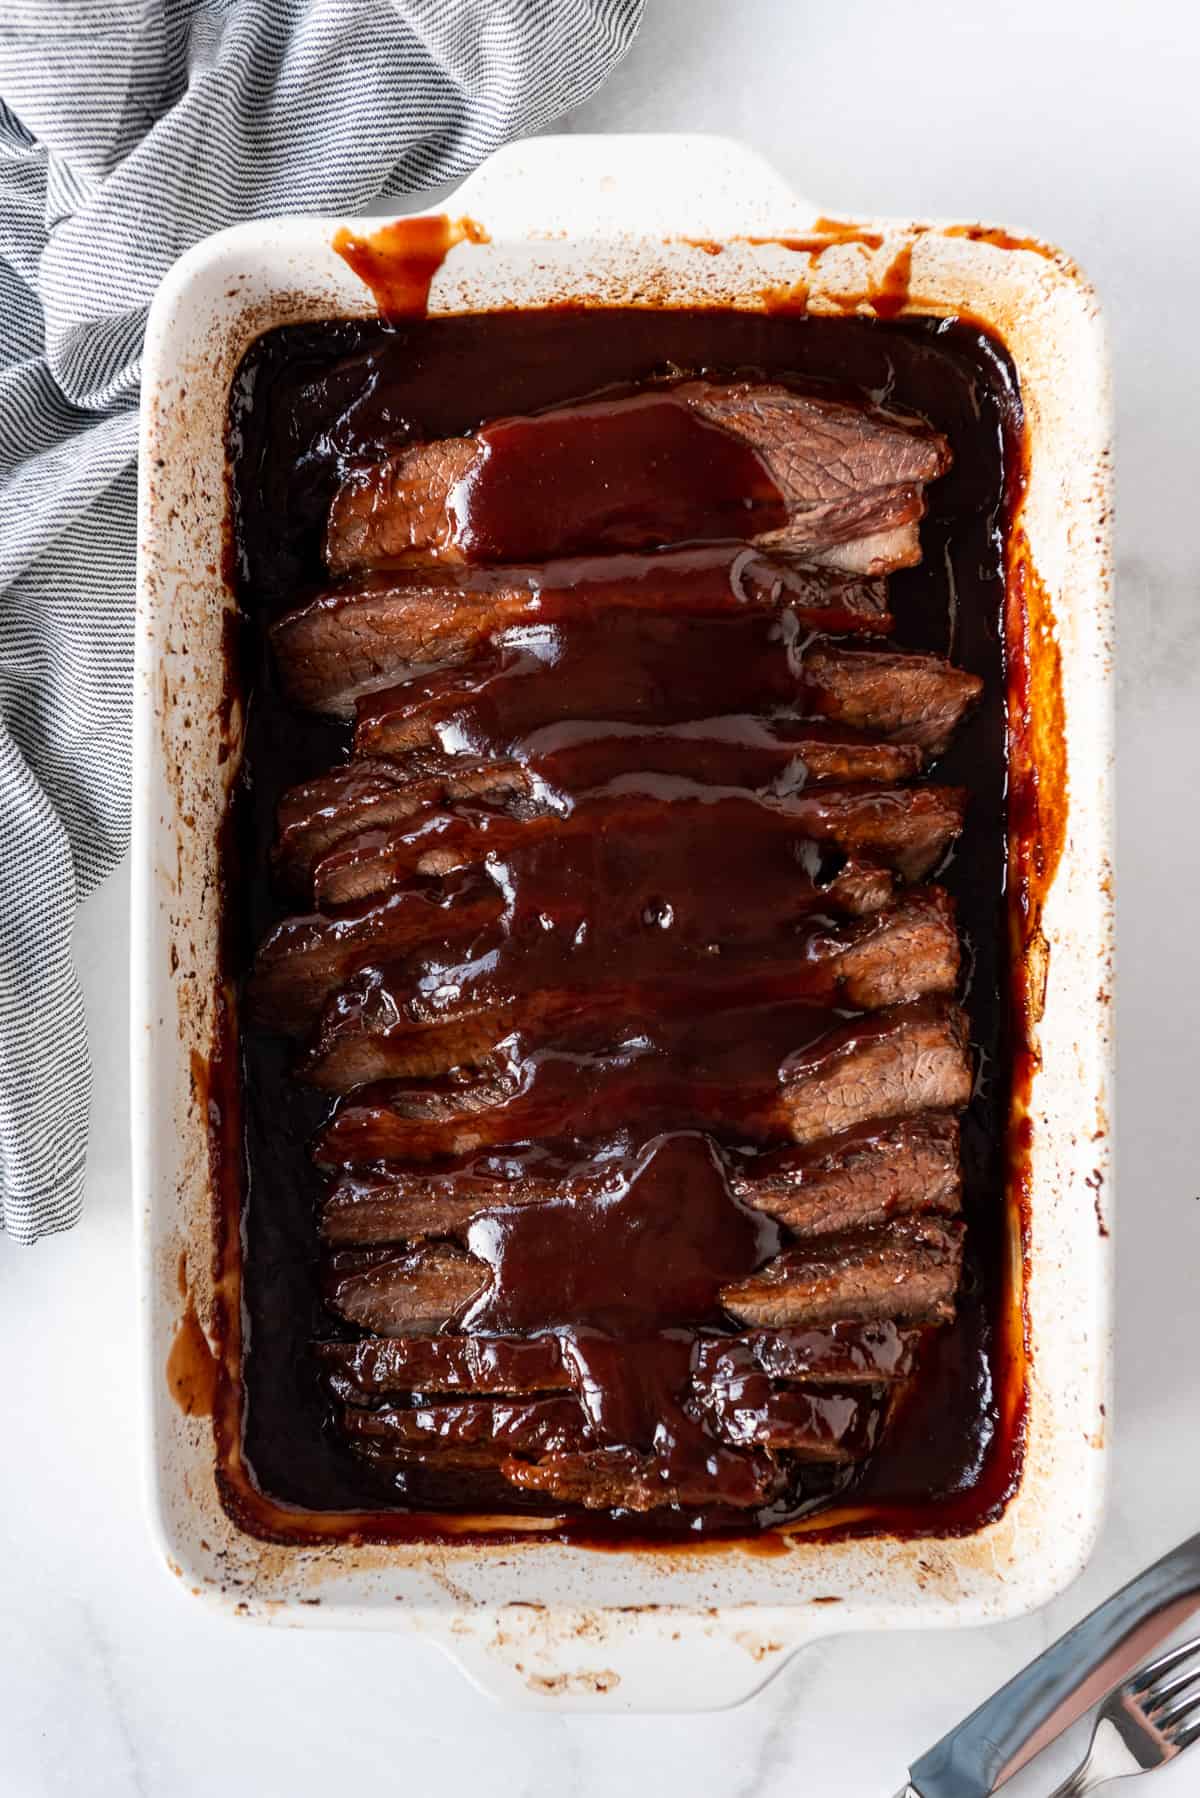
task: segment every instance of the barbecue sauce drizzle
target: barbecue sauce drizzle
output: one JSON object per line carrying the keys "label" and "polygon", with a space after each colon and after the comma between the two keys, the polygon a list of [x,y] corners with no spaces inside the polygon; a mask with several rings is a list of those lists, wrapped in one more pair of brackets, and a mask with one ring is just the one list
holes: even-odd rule
{"label": "barbecue sauce drizzle", "polygon": [[[246,771],[227,850],[226,968],[243,974],[255,943],[286,909],[265,873],[276,803],[283,788],[332,764],[345,751],[346,729],[292,710],[279,694],[262,627],[320,579],[320,533],[334,484],[348,464],[403,441],[411,419],[427,438],[465,433],[485,420],[661,374],[669,358],[691,370],[792,379],[810,390],[908,409],[947,434],[956,457],[952,474],[930,490],[922,567],[891,577],[899,642],[945,655],[986,678],[985,699],[933,776],[970,776],[972,799],[963,846],[946,875],[974,959],[968,999],[974,1045],[989,1071],[964,1121],[968,1273],[957,1322],[928,1345],[913,1393],[873,1458],[850,1475],[851,1503],[873,1523],[920,1530],[972,1528],[1003,1506],[1020,1466],[1019,1427],[1000,1433],[997,1386],[1011,1378],[1001,1250],[1005,1178],[1001,1144],[1008,1097],[1004,889],[1003,526],[1019,412],[1010,365],[982,333],[942,321],[886,325],[715,314],[550,314],[414,322],[391,333],[370,322],[284,328],[261,339],[242,363],[231,406],[236,559],[241,603],[259,626],[249,653],[250,716]],[[676,1475],[712,1456],[717,1444],[679,1401],[692,1349],[672,1324],[721,1326],[716,1288],[761,1264],[778,1243],[777,1227],[733,1198],[722,1157],[709,1138],[682,1131],[648,1139],[644,1127],[603,1204],[497,1208],[471,1227],[469,1245],[497,1276],[466,1320],[475,1330],[564,1330],[586,1412],[599,1441],[655,1443],[664,1467]],[[242,1037],[247,1182],[243,1292],[251,1332],[245,1360],[245,1457],[256,1487],[227,1493],[248,1524],[270,1534],[275,1500],[306,1513],[352,1511],[363,1534],[437,1533],[426,1511],[465,1502],[432,1472],[400,1488],[412,1516],[396,1510],[396,1487],[356,1461],[325,1427],[325,1402],[306,1342],[336,1329],[317,1297],[315,1212],[322,1185],[306,1150],[329,1104],[294,1081],[287,1047],[265,1036]],[[562,1527],[573,1540],[668,1538],[673,1531],[746,1532],[754,1517],[713,1509],[702,1514],[578,1519]],[[837,1480],[805,1469],[785,1502],[757,1515],[762,1527],[829,1503]],[[489,555],[507,543],[503,516],[479,510],[471,526]],[[813,1039],[838,1020],[827,1004],[809,1006]],[[689,1230],[679,1230],[680,1192],[686,1184]]]}
{"label": "barbecue sauce drizzle", "polygon": [[538,417],[505,420],[479,432],[480,452],[470,470],[452,490],[448,508],[456,540],[469,561],[510,564],[615,549],[636,550],[709,538],[740,540],[784,526],[788,508],[755,449],[674,399],[650,393],[597,407],[577,406]]}

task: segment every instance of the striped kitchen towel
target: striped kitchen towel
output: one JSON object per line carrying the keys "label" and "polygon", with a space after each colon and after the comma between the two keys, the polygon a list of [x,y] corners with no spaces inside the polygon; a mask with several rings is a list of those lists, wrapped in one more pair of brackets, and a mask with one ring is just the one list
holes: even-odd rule
{"label": "striped kitchen towel", "polygon": [[644,0],[4,0],[0,12],[0,1226],[22,1243],[70,1226],[81,1211],[90,1087],[85,1023],[70,944],[74,907],[122,858],[128,834],[136,429],[141,347],[149,300],[165,270],[196,240],[239,219],[293,212],[353,213],[376,196],[402,196],[464,175],[503,142],[535,130],[594,91],[633,40]]}

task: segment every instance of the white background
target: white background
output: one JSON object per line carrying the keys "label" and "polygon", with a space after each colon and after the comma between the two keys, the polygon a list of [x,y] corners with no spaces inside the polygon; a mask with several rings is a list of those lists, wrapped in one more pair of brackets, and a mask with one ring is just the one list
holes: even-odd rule
{"label": "white background", "polygon": [[[1200,1524],[1200,1412],[1193,1369],[1200,1260],[1200,1094],[1194,1049],[1200,954],[1197,920],[1200,654],[1200,503],[1196,421],[1200,373],[1200,107],[1200,17],[1192,6],[1096,0],[928,0],[916,7],[857,0],[649,0],[646,26],[627,62],[566,128],[586,131],[715,130],[745,138],[826,213],[959,217],[1028,228],[1070,249],[1098,283],[1114,336],[1119,402],[1120,1193],[1118,1402],[1112,1506],[1100,1549],[1086,1578],[1041,1617],[984,1631],[845,1639],[810,1650],[745,1710],[706,1717],[601,1720],[499,1713],[424,1643],[378,1637],[259,1630],[218,1620],[186,1597],[151,1556],[141,1517],[127,1137],[128,882],[122,872],[81,913],[77,940],[97,1063],[89,1195],[82,1226],[31,1251],[0,1243],[0,1798],[314,1794],[440,1794],[766,1798],[888,1798],[914,1756],[1084,1610]],[[1200,1750],[1157,1778],[1156,1798],[1200,1792]],[[1064,1748],[1010,1788],[1015,1798],[1047,1793],[1068,1762]]]}

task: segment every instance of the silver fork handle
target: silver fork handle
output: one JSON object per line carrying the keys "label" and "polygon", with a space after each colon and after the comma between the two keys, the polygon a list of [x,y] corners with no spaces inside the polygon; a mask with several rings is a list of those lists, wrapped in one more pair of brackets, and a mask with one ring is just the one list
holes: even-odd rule
{"label": "silver fork handle", "polygon": [[1049,1798],[1083,1798],[1109,1782],[1142,1770],[1123,1742],[1119,1733],[1106,1718],[1101,1717],[1098,1721],[1085,1759],[1072,1775],[1051,1794]]}

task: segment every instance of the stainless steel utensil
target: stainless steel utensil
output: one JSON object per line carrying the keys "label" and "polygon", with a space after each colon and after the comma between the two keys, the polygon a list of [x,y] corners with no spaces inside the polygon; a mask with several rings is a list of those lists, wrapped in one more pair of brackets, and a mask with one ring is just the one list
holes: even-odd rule
{"label": "stainless steel utensil", "polygon": [[1050,1798],[1081,1798],[1109,1781],[1156,1769],[1176,1757],[1200,1738],[1200,1636],[1148,1664],[1108,1696],[1099,1712],[1086,1758],[1070,1777],[1057,1788]]}
{"label": "stainless steel utensil", "polygon": [[[1195,1535],[1147,1569],[1059,1639],[910,1767],[910,1782],[898,1798],[986,1798],[1081,1716],[1200,1607],[1200,1535]],[[1132,1676],[1131,1685],[1148,1673],[1151,1681],[1164,1675],[1156,1662]]]}

